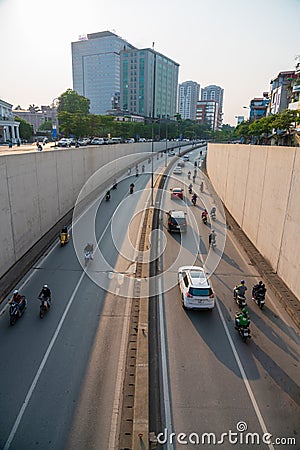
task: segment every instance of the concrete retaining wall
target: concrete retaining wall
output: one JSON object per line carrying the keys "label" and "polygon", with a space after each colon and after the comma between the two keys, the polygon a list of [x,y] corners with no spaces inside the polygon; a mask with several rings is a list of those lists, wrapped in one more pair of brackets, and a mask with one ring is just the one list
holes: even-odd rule
{"label": "concrete retaining wall", "polygon": [[[69,211],[73,208],[78,195],[84,184],[94,172],[108,163],[112,162],[105,173],[106,179],[100,180],[104,182],[112,178],[118,172],[128,167],[129,163],[135,166],[137,153],[151,152],[151,143],[129,144],[85,147],[76,149],[55,149],[51,151],[39,152],[35,151],[21,154],[13,154],[0,156],[0,219],[1,241],[0,264],[0,277],[21,257],[53,226]],[[154,152],[166,149],[166,142],[154,143]],[[95,177],[88,189],[98,187],[92,184],[100,181]],[[124,161],[120,157],[131,155],[130,160]],[[171,147],[171,143],[167,144]]]}
{"label": "concrete retaining wall", "polygon": [[207,168],[209,176],[216,191],[229,211],[254,245],[298,298],[300,298],[300,286],[298,280],[300,269],[300,235],[299,231],[300,217],[300,150],[293,147],[279,147],[223,144],[209,144],[207,158]]}

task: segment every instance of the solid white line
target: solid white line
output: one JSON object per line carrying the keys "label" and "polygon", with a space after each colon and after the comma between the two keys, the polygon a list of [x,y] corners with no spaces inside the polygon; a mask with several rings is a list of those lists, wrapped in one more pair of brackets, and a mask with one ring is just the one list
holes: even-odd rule
{"label": "solid white line", "polygon": [[[234,356],[242,377],[244,383],[249,396],[261,427],[263,433],[268,433],[266,426],[259,408],[252,390],[244,369],[235,346],[229,332],[226,322],[218,302],[216,298],[216,305],[223,324],[224,329],[226,334]],[[270,450],[274,450],[274,446],[271,442],[268,446]]]}
{"label": "solid white line", "polygon": [[122,335],[119,356],[117,372],[117,377],[115,387],[115,392],[113,404],[110,431],[108,449],[112,450],[116,449],[116,440],[118,429],[118,421],[120,412],[120,408],[122,395],[123,381],[125,373],[124,369],[125,365],[125,359],[127,355],[126,350],[128,330],[129,330],[131,301],[127,301],[127,305],[125,311],[125,315],[123,325]]}
{"label": "solid white line", "polygon": [[[160,335],[161,357],[162,376],[163,394],[163,404],[165,420],[165,426],[168,430],[172,430],[172,417],[171,410],[170,391],[168,371],[167,360],[166,342],[164,316],[164,309],[162,289],[162,279],[161,275],[158,279],[159,285],[159,294],[158,298],[159,304],[159,325]],[[161,249],[162,245],[162,241],[159,235],[158,242],[158,248],[160,256],[159,261],[161,261],[162,257]],[[166,445],[166,449],[173,449],[173,445],[169,444],[169,439]]]}

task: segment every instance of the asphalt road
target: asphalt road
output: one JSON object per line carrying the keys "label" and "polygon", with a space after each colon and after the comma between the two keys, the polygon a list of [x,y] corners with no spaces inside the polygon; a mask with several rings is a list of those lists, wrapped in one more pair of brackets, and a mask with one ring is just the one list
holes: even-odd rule
{"label": "asphalt road", "polygon": [[[0,448],[19,450],[40,449],[104,449],[113,448],[118,426],[112,410],[119,407],[120,387],[117,382],[121,368],[120,364],[124,351],[124,328],[128,322],[130,305],[130,283],[122,285],[120,278],[111,276],[114,270],[124,274],[135,258],[135,247],[139,234],[140,223],[136,220],[132,226],[131,221],[143,191],[150,178],[149,173],[119,182],[118,189],[112,192],[111,201],[105,202],[102,198],[95,219],[95,235],[100,251],[89,264],[85,272],[82,266],[84,245],[93,239],[90,233],[89,215],[84,214],[73,228],[71,241],[63,249],[57,244],[46,254],[18,285],[28,300],[28,307],[23,316],[13,327],[9,326],[9,317],[6,302],[2,302],[1,309],[5,311],[0,318],[0,358],[1,362],[0,383]],[[51,308],[42,321],[39,317],[38,293],[45,282],[51,287],[53,300]],[[111,223],[121,244],[128,239],[129,228],[131,243],[123,257],[111,232]],[[129,196],[129,184],[134,181],[136,194]],[[153,164],[162,164],[162,157]],[[146,170],[150,170],[150,166],[146,160]],[[123,201],[127,207],[119,208]],[[113,293],[107,294],[107,287]]]}
{"label": "asphalt road", "polygon": [[[145,204],[146,186],[150,184],[151,163],[145,160],[145,174],[140,173],[139,177],[132,176],[120,181],[117,190],[111,191],[111,200],[106,202],[101,198],[73,223],[70,242],[62,249],[57,243],[45,254],[17,286],[28,301],[28,307],[23,316],[13,327],[9,326],[7,299],[1,304],[0,319],[0,359],[1,363],[0,382],[0,449],[27,450],[35,448],[40,450],[85,449],[103,449],[114,448],[118,430],[118,413],[121,406],[122,377],[127,338],[127,331],[130,312],[133,285],[132,281],[137,257],[137,244],[140,232],[140,220]],[[39,317],[39,303],[37,297],[44,283],[49,285],[53,297],[51,309],[41,321]],[[88,241],[98,243],[98,249],[85,271],[83,259],[83,249]],[[164,165],[169,157],[154,158],[154,169]],[[133,181],[135,185],[135,194],[129,195],[129,185]]]}
{"label": "asphalt road", "polygon": [[[212,224],[217,234],[217,250],[209,253],[208,242],[210,223],[206,226],[201,223],[201,212],[204,207],[218,202],[211,192],[208,180],[204,180],[204,194],[199,193],[199,185],[204,175],[198,172],[194,187],[199,196],[197,206],[192,207],[187,187],[187,164],[183,174],[169,179],[164,200],[164,209],[182,209],[187,212],[188,230],[186,234],[169,234],[166,229],[166,218],[162,213],[163,228],[166,240],[161,239],[161,246],[166,245],[163,254],[164,292],[160,299],[161,348],[161,355],[166,354],[166,360],[162,360],[165,424],[159,442],[166,442],[167,448],[211,448],[214,437],[221,448],[300,448],[300,406],[299,335],[292,321],[268,289],[265,309],[261,310],[251,299],[251,287],[261,278],[230,231],[226,230],[221,211],[217,208],[217,220]],[[180,293],[176,284],[177,270],[180,265],[202,265],[205,261],[216,296],[216,308],[212,311],[186,311],[182,308]],[[244,278],[248,289],[248,302],[251,321],[252,339],[243,344],[234,326],[234,314],[237,309],[232,297],[232,288]],[[185,193],[184,201],[170,199],[168,188],[184,185]],[[245,444],[246,433],[257,433],[255,445]],[[270,444],[262,443],[263,433],[271,433]],[[213,433],[210,446],[203,433]],[[296,444],[288,444],[287,438],[296,438]],[[275,445],[275,438],[283,438],[281,445]],[[194,151],[194,155],[199,159],[199,151]],[[230,431],[238,435],[227,436]],[[195,445],[198,436],[199,444]]]}

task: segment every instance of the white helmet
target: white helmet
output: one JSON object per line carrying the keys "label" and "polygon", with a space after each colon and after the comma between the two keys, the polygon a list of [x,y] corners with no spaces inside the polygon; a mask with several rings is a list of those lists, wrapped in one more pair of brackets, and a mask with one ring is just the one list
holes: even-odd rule
{"label": "white helmet", "polygon": [[19,293],[19,292],[16,288],[13,292],[14,295]]}
{"label": "white helmet", "polygon": [[46,284],[42,287],[44,288],[48,288],[48,285]]}

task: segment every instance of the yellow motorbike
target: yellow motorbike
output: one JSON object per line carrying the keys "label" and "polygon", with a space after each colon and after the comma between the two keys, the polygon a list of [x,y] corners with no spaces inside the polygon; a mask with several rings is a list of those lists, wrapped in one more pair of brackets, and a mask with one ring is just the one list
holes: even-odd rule
{"label": "yellow motorbike", "polygon": [[60,233],[60,235],[59,240],[60,238],[60,243],[61,247],[68,243],[68,242],[70,238],[70,237],[69,233]]}

